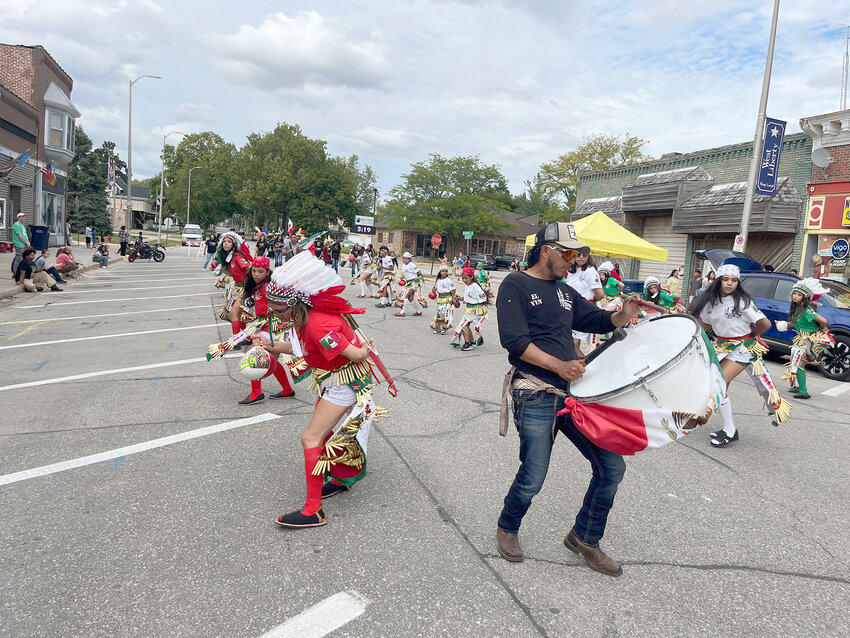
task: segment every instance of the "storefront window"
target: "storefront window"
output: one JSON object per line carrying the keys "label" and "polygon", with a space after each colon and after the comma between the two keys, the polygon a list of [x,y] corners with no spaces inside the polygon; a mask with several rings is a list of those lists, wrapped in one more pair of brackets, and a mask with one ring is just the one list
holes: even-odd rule
{"label": "storefront window", "polygon": [[62,226],[62,206],[63,198],[59,195],[47,192],[42,192],[41,210],[42,214],[42,225],[48,226],[51,233],[58,234],[63,232]]}

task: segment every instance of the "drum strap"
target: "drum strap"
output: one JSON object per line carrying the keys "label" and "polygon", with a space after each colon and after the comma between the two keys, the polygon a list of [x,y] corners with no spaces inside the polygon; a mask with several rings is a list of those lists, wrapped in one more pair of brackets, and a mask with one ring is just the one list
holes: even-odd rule
{"label": "drum strap", "polygon": [[513,365],[506,374],[504,379],[501,400],[499,426],[499,435],[503,437],[507,435],[509,418],[508,399],[512,389],[523,389],[547,392],[563,398],[567,396],[566,392],[526,372],[520,371]]}

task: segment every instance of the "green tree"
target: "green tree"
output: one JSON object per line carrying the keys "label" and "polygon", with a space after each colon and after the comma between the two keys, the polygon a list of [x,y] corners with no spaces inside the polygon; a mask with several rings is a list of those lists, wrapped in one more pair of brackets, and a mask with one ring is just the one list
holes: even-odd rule
{"label": "green tree", "polygon": [[430,154],[428,160],[412,164],[410,172],[402,176],[404,181],[389,192],[390,199],[381,207],[381,216],[391,229],[412,228],[427,233],[439,233],[447,237],[447,251],[451,254],[462,239],[462,231],[472,231],[478,234],[490,234],[498,232],[510,225],[503,222],[499,212],[511,208],[511,198],[505,179],[496,165],[486,165],[476,156],[446,158],[438,154]]}
{"label": "green tree", "polygon": [[625,138],[605,134],[587,136],[581,145],[574,150],[561,155],[554,160],[541,165],[541,176],[548,189],[562,196],[566,205],[566,220],[574,212],[576,201],[576,187],[579,173],[604,169],[616,166],[632,164],[648,161],[651,157],[644,154],[641,150],[646,141],[626,133]]}
{"label": "green tree", "polygon": [[67,203],[68,217],[74,232],[81,232],[88,224],[99,232],[108,233],[112,231],[111,224],[107,211],[106,185],[107,181],[107,166],[103,154],[93,150],[93,143],[81,126],[77,125],[75,132],[75,155],[68,167]]}
{"label": "green tree", "polygon": [[541,224],[553,221],[561,221],[567,218],[567,211],[562,207],[558,195],[548,186],[541,173],[537,172],[533,180],[524,181],[525,189],[522,194],[514,197],[514,210],[518,213],[525,216],[538,215]]}

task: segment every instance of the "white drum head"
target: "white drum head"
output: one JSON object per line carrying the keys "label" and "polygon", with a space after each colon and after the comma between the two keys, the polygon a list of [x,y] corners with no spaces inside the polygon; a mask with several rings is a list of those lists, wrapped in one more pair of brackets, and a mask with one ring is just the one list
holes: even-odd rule
{"label": "white drum head", "polygon": [[691,349],[695,337],[700,328],[691,316],[669,315],[640,324],[627,330],[627,338],[612,345],[587,365],[584,377],[570,384],[570,394],[580,400],[593,400],[610,393],[635,386],[643,379],[650,377]]}

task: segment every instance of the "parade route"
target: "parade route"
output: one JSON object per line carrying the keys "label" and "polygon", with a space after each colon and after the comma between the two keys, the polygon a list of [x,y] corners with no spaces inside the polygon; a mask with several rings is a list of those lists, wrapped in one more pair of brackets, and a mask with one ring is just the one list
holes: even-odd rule
{"label": "parade route", "polygon": [[[519,440],[512,424],[506,438],[498,436],[499,401],[508,359],[499,344],[495,308],[484,327],[484,346],[465,353],[429,329],[433,305],[420,317],[397,318],[347,284],[345,297],[368,310],[357,319],[396,379],[398,398],[377,387],[374,398],[390,412],[371,429],[367,475],[350,491],[323,502],[328,526],[303,530],[280,529],[273,520],[304,503],[304,474],[300,438],[317,398],[306,380],[295,385],[296,397],[239,407],[250,386],[237,370],[239,353],[206,362],[207,348],[230,337],[230,323],[216,319],[223,297],[199,260],[174,250],[162,264],[120,262],[66,287],[67,292],[21,295],[0,304],[0,415],[0,635],[276,637],[491,636],[843,636],[850,595],[847,392],[850,386],[809,373],[810,401],[795,400],[791,421],[773,428],[750,381],[742,374],[729,390],[741,440],[720,450],[709,445],[708,432],[719,427],[719,418],[660,450],[630,456],[601,545],[624,564],[624,575],[615,579],[592,571],[563,545],[591,476],[587,462],[567,440],[557,438],[545,488],[536,498],[519,532],[526,561],[508,564],[495,550],[496,520],[518,465]],[[786,398],[781,360],[766,363]],[[267,397],[281,388],[271,377],[262,382]]]}

